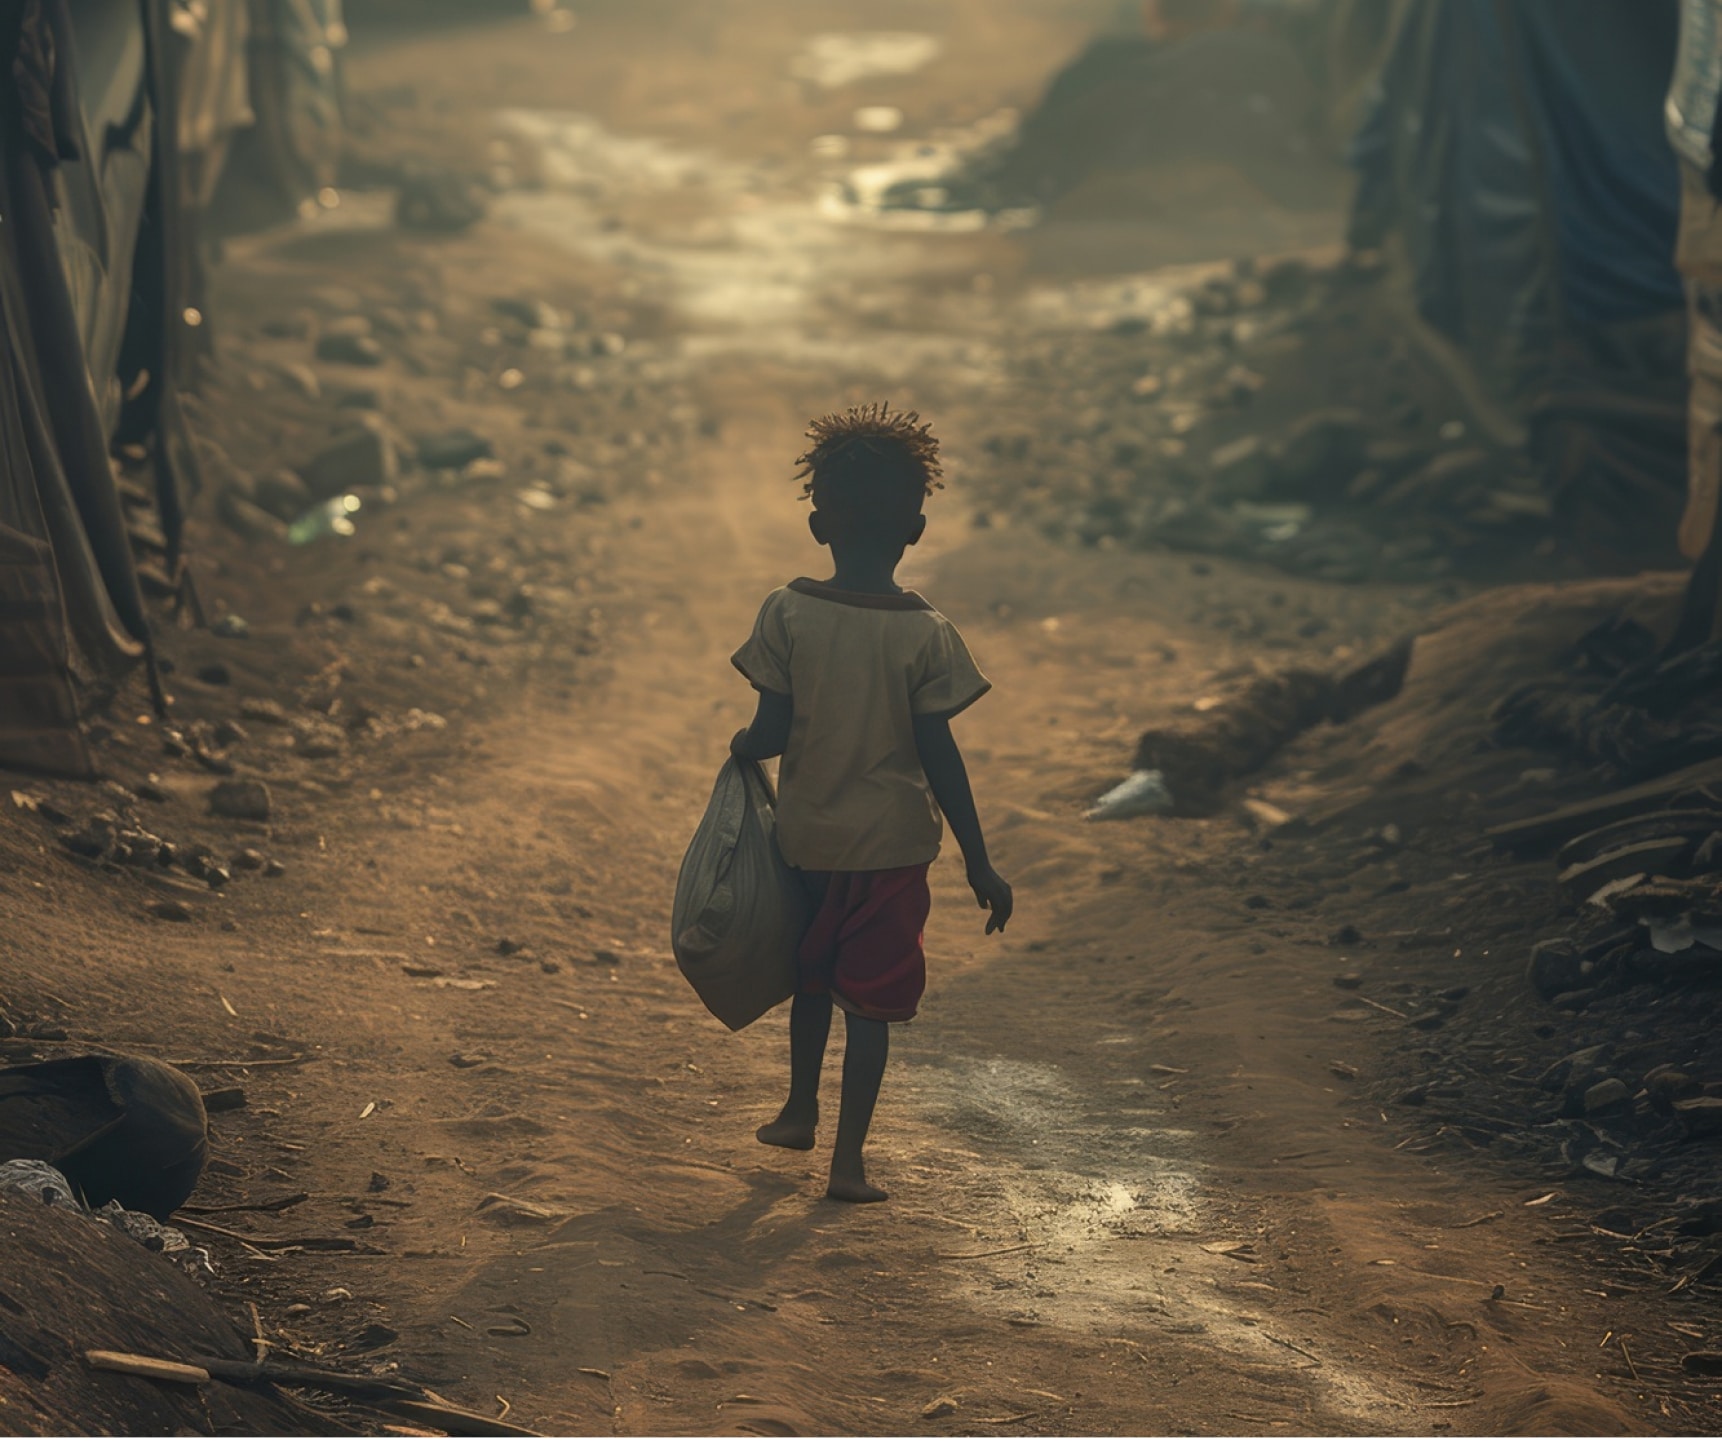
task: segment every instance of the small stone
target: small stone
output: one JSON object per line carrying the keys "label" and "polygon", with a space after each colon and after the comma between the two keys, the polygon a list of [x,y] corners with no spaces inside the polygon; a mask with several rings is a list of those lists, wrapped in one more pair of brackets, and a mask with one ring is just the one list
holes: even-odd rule
{"label": "small stone", "polygon": [[216,637],[224,639],[248,639],[250,634],[249,623],[242,617],[231,612],[217,618],[211,625],[211,631]]}
{"label": "small stone", "polygon": [[1352,972],[1342,972],[1334,976],[1332,980],[1334,986],[1342,990],[1351,991],[1359,988],[1363,985],[1364,979],[1362,973]]}
{"label": "small stone", "polygon": [[277,859],[270,859],[265,866],[264,875],[270,878],[277,878],[285,875],[287,870],[285,865]]}
{"label": "small stone", "polygon": [[493,457],[493,447],[490,440],[466,428],[457,428],[443,433],[419,436],[415,442],[418,465],[427,469],[461,469],[475,460]]}
{"label": "small stone", "polygon": [[231,684],[231,671],[224,663],[212,662],[196,669],[196,678],[204,684],[223,688]]}
{"label": "small stone", "polygon": [[548,975],[553,975],[561,972],[563,966],[560,961],[552,957],[545,957],[540,960],[540,967],[542,972]]}
{"label": "small stone", "polygon": [[391,1188],[391,1181],[380,1172],[373,1172],[368,1182],[368,1193],[377,1194],[384,1192]]}
{"label": "small stone", "polygon": [[204,871],[203,876],[206,883],[212,890],[220,891],[230,884],[232,880],[231,872],[225,867],[215,864],[210,864]]}
{"label": "small stone", "polygon": [[1354,946],[1359,944],[1363,941],[1363,937],[1359,929],[1354,924],[1344,924],[1329,939],[1330,944],[1334,946]]}
{"label": "small stone", "polygon": [[1581,950],[1572,939],[1558,938],[1539,942],[1532,948],[1527,969],[1527,981],[1536,993],[1546,1001],[1576,990],[1583,985]]}
{"label": "small stone", "polygon": [[320,382],[315,372],[307,365],[297,362],[289,362],[281,366],[281,375],[301,397],[313,401],[320,399],[322,392]]}
{"label": "small stone", "polygon": [[1592,1116],[1622,1109],[1632,1100],[1632,1092],[1622,1080],[1611,1077],[1602,1080],[1586,1089],[1583,1095],[1583,1110],[1586,1116]]}
{"label": "small stone", "polygon": [[1722,1099],[1710,1094],[1675,1100],[1672,1107],[1679,1123],[1690,1137],[1706,1137],[1722,1133]]}
{"label": "small stone", "polygon": [[239,713],[241,718],[274,725],[287,725],[289,720],[288,713],[278,702],[265,698],[246,698],[240,704]]}
{"label": "small stone", "polygon": [[242,1087],[230,1086],[205,1092],[202,1097],[206,1112],[211,1113],[227,1112],[244,1108],[247,1102],[245,1091]]}
{"label": "small stone", "polygon": [[145,904],[145,912],[159,920],[180,923],[190,923],[193,919],[193,912],[184,904],[171,899],[151,901]]}
{"label": "small stone", "polygon": [[611,950],[601,948],[593,950],[593,959],[596,964],[603,966],[615,966],[620,964],[621,960],[620,956]]}
{"label": "small stone", "polygon": [[234,820],[265,822],[270,819],[272,808],[270,792],[266,784],[255,779],[229,779],[218,783],[209,794],[208,802],[209,810],[213,815]]}
{"label": "small stone", "polygon": [[315,356],[320,360],[340,363],[352,366],[373,367],[383,363],[384,354],[380,344],[369,335],[351,335],[339,332],[320,336],[315,347]]}
{"label": "small stone", "polygon": [[222,523],[247,542],[255,544],[284,542],[287,535],[283,522],[261,506],[246,493],[229,484],[217,497],[217,511]]}
{"label": "small stone", "polygon": [[255,848],[247,847],[234,854],[233,863],[235,867],[245,871],[261,871],[267,866],[267,858]]}
{"label": "small stone", "polygon": [[385,428],[378,422],[368,421],[337,436],[299,471],[313,500],[332,498],[355,489],[393,484],[398,476],[398,459],[394,444]]}
{"label": "small stone", "polygon": [[960,1409],[960,1403],[953,1396],[942,1395],[927,1403],[921,1410],[921,1416],[927,1420],[940,1419],[951,1415]]}
{"label": "small stone", "polygon": [[496,943],[496,952],[502,956],[512,956],[522,951],[526,944],[518,940],[505,936]]}
{"label": "small stone", "polygon": [[262,477],[256,484],[256,502],[271,515],[284,522],[290,522],[300,516],[316,502],[310,487],[298,473],[287,469],[278,469]]}

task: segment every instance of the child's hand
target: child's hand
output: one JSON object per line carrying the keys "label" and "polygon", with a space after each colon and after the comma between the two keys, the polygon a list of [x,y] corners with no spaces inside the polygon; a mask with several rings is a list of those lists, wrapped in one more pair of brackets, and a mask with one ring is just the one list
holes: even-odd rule
{"label": "child's hand", "polygon": [[1003,931],[1013,912],[1013,893],[1010,885],[988,864],[984,863],[970,869],[968,879],[980,907],[991,910],[984,932],[989,935],[996,931]]}

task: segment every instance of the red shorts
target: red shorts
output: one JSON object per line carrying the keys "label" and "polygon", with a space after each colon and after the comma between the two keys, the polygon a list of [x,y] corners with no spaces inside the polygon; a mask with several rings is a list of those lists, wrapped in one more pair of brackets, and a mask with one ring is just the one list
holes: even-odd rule
{"label": "red shorts", "polygon": [[857,872],[804,873],[820,905],[802,942],[798,958],[800,992],[828,993],[844,1011],[883,1022],[901,1022],[914,1018],[925,987],[924,929],[931,908],[927,863],[905,868]]}

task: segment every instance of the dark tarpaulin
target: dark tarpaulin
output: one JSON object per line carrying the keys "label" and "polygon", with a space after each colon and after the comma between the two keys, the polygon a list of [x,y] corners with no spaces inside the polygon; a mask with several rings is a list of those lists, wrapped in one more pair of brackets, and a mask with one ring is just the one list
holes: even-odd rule
{"label": "dark tarpaulin", "polygon": [[1372,246],[1391,231],[1403,237],[1420,315],[1463,348],[1483,375],[1495,383],[1527,383],[1565,330],[1604,327],[1679,308],[1682,294],[1672,261],[1679,206],[1679,177],[1663,131],[1663,102],[1673,65],[1677,20],[1675,0],[1410,0],[1351,154],[1360,177],[1353,241]]}
{"label": "dark tarpaulin", "polygon": [[[156,444],[156,493],[175,560],[181,513],[176,465],[191,459],[172,385],[176,270],[169,267],[176,221],[171,170],[173,95],[164,49],[163,0],[99,0],[74,8],[64,0],[10,0],[0,11],[0,400],[0,763],[54,771],[89,771],[89,758],[78,727],[75,683],[115,677],[150,655],[150,633],[109,450],[117,436]],[[88,95],[80,91],[80,58],[90,61],[95,80]],[[122,409],[122,395],[133,382],[145,385]]]}

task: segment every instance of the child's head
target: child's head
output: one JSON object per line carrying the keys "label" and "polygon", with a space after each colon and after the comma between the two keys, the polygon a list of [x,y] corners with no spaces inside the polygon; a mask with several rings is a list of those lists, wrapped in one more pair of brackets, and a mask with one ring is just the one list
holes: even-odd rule
{"label": "child's head", "polygon": [[803,496],[813,501],[810,529],[821,544],[899,553],[919,540],[925,527],[924,500],[943,483],[938,441],[915,412],[891,412],[887,403],[856,407],[814,420],[807,435],[813,446],[798,459],[798,479],[806,481]]}

